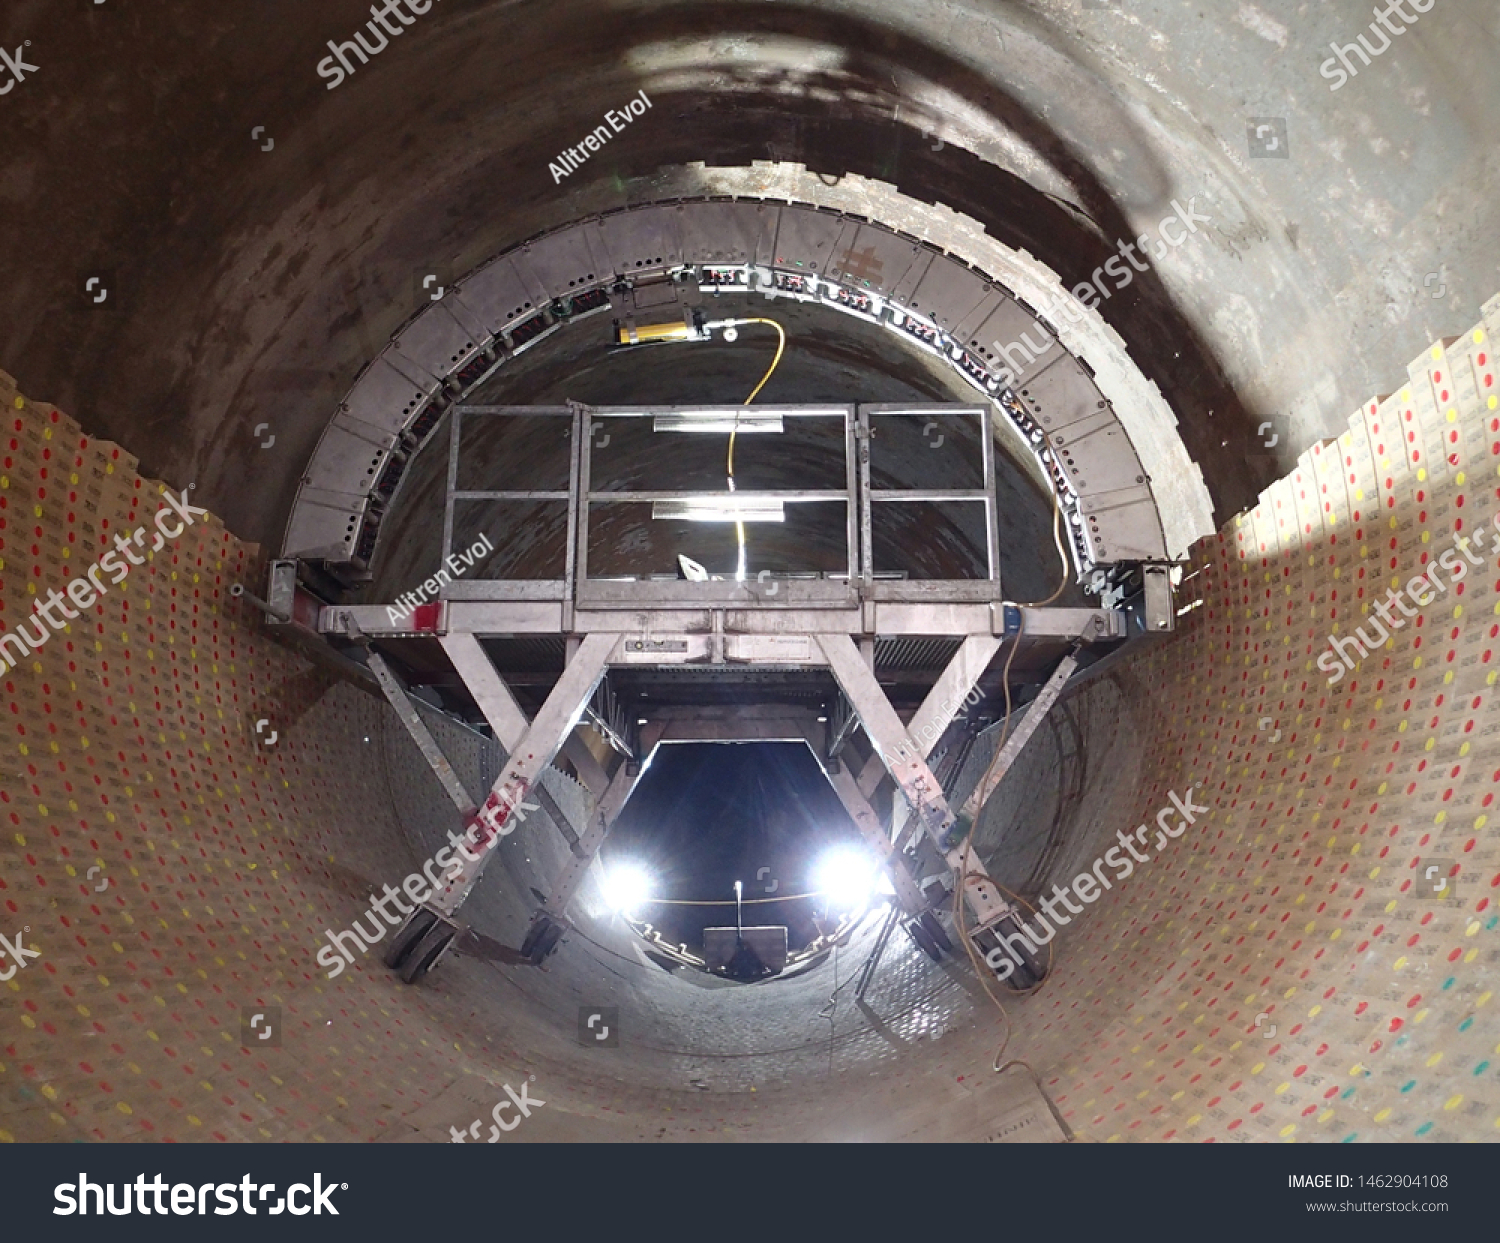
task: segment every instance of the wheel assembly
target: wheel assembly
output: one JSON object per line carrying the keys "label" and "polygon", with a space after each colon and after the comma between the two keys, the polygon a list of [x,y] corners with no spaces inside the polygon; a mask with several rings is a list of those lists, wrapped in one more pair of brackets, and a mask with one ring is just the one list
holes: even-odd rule
{"label": "wheel assembly", "polygon": [[458,928],[444,920],[436,920],[411,950],[399,970],[403,980],[408,984],[415,984],[434,968],[451,946],[457,936]]}
{"label": "wheel assembly", "polygon": [[538,965],[556,949],[566,930],[566,925],[543,914],[538,914],[523,943],[521,950],[522,955],[530,960],[534,965]]}
{"label": "wheel assembly", "polygon": [[905,928],[908,934],[918,947],[935,961],[941,961],[942,951],[936,938],[919,917],[906,923]]}
{"label": "wheel assembly", "polygon": [[1046,977],[1046,970],[1041,959],[1034,953],[1018,919],[1015,915],[1009,915],[994,927],[994,935],[997,939],[997,946],[1003,946],[1013,965],[1013,972],[1003,981],[1011,990],[1025,992],[1036,987]]}
{"label": "wheel assembly", "polygon": [[384,956],[384,963],[388,968],[399,969],[409,956],[416,945],[438,920],[436,913],[424,907],[417,907],[394,936]]}
{"label": "wheel assembly", "polygon": [[947,934],[936,911],[930,910],[923,912],[917,921],[927,931],[933,942],[942,953],[952,953],[954,948],[950,938]]}

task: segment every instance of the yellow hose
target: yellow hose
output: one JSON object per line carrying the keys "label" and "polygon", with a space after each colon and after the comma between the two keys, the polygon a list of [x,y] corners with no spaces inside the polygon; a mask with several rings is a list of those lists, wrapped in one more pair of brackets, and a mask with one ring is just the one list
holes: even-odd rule
{"label": "yellow hose", "polygon": [[[738,321],[743,324],[764,324],[772,327],[778,332],[778,345],[771,364],[759,382],[742,404],[748,406],[752,403],[776,370],[784,352],[786,337],[784,329],[777,321],[762,316]],[[727,474],[728,490],[734,493],[734,454],[739,416],[737,411],[729,441],[727,461]],[[745,550],[745,535],[743,522],[735,521],[738,552],[738,577],[742,576],[744,570]]]}

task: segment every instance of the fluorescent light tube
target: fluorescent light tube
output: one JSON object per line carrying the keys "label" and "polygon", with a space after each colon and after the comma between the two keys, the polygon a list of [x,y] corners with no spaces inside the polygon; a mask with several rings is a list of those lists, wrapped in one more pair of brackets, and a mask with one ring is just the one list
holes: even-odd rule
{"label": "fluorescent light tube", "polygon": [[742,496],[707,497],[653,502],[652,519],[672,519],[707,522],[784,522],[783,502]]}
{"label": "fluorescent light tube", "polygon": [[781,433],[784,429],[780,412],[747,410],[739,411],[737,421],[735,409],[726,409],[687,410],[656,414],[653,420],[653,430],[659,432],[710,433],[727,434],[737,430],[740,434],[755,433]]}

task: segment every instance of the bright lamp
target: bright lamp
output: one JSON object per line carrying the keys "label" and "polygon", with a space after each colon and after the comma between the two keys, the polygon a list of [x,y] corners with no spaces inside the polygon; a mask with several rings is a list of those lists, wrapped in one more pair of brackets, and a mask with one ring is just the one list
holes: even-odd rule
{"label": "bright lamp", "polygon": [[868,904],[879,885],[879,872],[867,853],[852,847],[836,847],[822,856],[814,873],[814,887],[828,902],[830,909],[844,911],[859,909]]}
{"label": "bright lamp", "polygon": [[652,890],[652,879],[644,868],[632,863],[623,863],[609,866],[606,870],[603,885],[605,899],[613,910],[627,915],[650,898]]}

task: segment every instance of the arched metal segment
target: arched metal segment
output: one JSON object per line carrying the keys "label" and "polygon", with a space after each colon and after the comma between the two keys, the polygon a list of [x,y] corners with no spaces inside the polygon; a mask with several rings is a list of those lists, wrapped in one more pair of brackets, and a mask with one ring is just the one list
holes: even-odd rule
{"label": "arched metal segment", "polygon": [[474,389],[510,358],[573,320],[609,311],[622,320],[668,318],[686,302],[719,290],[813,302],[885,327],[918,348],[940,357],[995,404],[1015,455],[1030,453],[1062,500],[1080,579],[1117,563],[1167,561],[1171,557],[1148,470],[1088,361],[1064,349],[1054,329],[1009,288],[926,242],[853,215],[792,203],[728,199],[650,204],[582,221],[531,240],[471,273],[410,319],[356,381],[318,444],[292,510],[282,555],[362,567],[373,560],[382,521],[411,462],[450,401]]}

